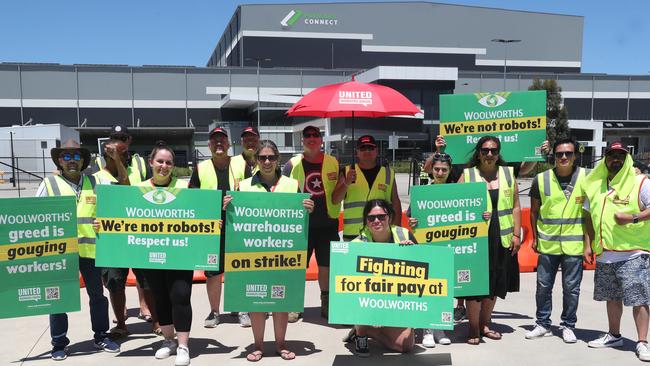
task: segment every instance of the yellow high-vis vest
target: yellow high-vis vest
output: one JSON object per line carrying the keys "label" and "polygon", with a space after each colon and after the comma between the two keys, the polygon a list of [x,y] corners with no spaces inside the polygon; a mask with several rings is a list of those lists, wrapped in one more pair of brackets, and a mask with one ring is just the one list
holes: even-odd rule
{"label": "yellow high-vis vest", "polygon": [[[245,176],[245,171],[248,164],[242,153],[231,158],[230,166],[232,167],[235,176],[239,175],[243,177]],[[253,175],[259,171],[259,167],[256,163],[251,169],[251,175]]]}
{"label": "yellow high-vis vest", "polygon": [[[514,198],[514,189],[518,189],[514,185],[514,173],[512,167],[499,166],[498,174],[499,186],[497,209],[497,213],[499,222],[501,241],[502,246],[506,248],[510,247],[511,241],[514,231],[514,220],[513,216]],[[475,167],[464,169],[463,173],[465,182],[480,182],[481,178],[479,170]],[[486,190],[487,204],[487,210],[492,213],[492,205],[489,193]]]}
{"label": "yellow high-vis vest", "polygon": [[[368,201],[375,199],[382,199],[390,203],[392,202],[392,191],[394,183],[394,174],[388,165],[381,167],[373,183],[372,187],[369,187],[368,182],[357,163],[354,167],[358,173],[355,182],[349,185],[344,201],[343,207],[344,213],[344,226],[343,235],[359,235],[360,231],[363,226],[363,209]],[[346,167],[346,176],[351,167]]]}
{"label": "yellow high-vis vest", "polygon": [[[399,243],[409,239],[409,230],[400,226],[391,225],[390,228],[392,235],[394,243]],[[354,242],[373,242],[371,233],[368,227],[365,227],[361,232],[358,237],[352,240]]]}
{"label": "yellow high-vis vest", "polygon": [[[276,184],[276,185],[271,188],[271,192],[294,193],[298,193],[298,187],[299,183],[297,180],[281,175]],[[261,184],[257,184],[253,185],[252,182],[253,176],[244,180],[240,183],[239,190],[245,192],[243,191],[254,192],[267,192],[265,188]]]}
{"label": "yellow high-vis vest", "polygon": [[[136,153],[131,156],[131,163],[126,167],[128,176],[130,181],[131,185],[136,185],[146,179],[146,166],[145,160]],[[105,163],[101,156],[97,154],[96,159],[96,163],[100,171],[104,169]]]}
{"label": "yellow high-vis vest", "polygon": [[[198,172],[200,183],[200,189],[218,189],[218,179],[212,160],[208,159],[198,164]],[[239,184],[244,178],[244,172],[238,173],[236,176],[232,166],[232,161],[228,168],[229,174],[229,182],[230,190],[238,190]]]}
{"label": "yellow high-vis vest", "polygon": [[[333,204],[332,199],[332,194],[338,181],[338,174],[339,165],[337,159],[327,154],[324,154],[321,171],[325,194],[325,198],[328,216],[333,219],[338,219],[341,208],[341,204]],[[290,159],[286,164],[290,166],[291,172],[289,177],[297,180],[301,191],[304,192],[305,178],[305,174],[302,162],[303,154],[299,154]]]}
{"label": "yellow high-vis vest", "polygon": [[577,167],[572,174],[571,181],[565,190],[562,190],[554,171],[550,169],[538,174],[536,178],[538,183],[541,202],[537,222],[537,249],[541,254],[559,255],[563,254],[575,256],[582,255],[584,234],[583,225],[583,205],[585,196],[581,186],[587,173],[585,169]]}
{"label": "yellow high-vis vest", "polygon": [[[93,222],[96,215],[96,197],[95,193],[96,179],[94,176],[90,176],[82,175],[82,188],[79,196],[77,199],[77,223],[78,245],[78,252],[80,257],[94,259],[96,251],[95,249],[96,237],[93,227]],[[57,175],[46,177],[45,182],[48,196],[77,196],[72,187],[63,179]]]}

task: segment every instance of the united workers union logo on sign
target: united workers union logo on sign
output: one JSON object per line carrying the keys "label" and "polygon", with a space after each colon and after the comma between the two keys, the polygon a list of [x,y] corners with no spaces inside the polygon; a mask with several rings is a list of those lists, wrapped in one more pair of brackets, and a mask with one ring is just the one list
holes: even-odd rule
{"label": "united workers union logo on sign", "polygon": [[149,202],[158,205],[162,205],[167,204],[175,200],[176,196],[171,192],[166,190],[160,189],[155,189],[147,191],[143,194],[143,198]]}
{"label": "united workers union logo on sign", "polygon": [[263,298],[267,297],[268,290],[268,285],[264,284],[246,284],[246,292],[245,296],[248,297],[256,297]]}
{"label": "united workers union logo on sign", "polygon": [[372,100],[373,96],[371,91],[338,91],[339,99],[339,104],[347,104],[360,105],[367,106],[372,104],[373,102]]}
{"label": "united workers union logo on sign", "polygon": [[507,102],[507,98],[510,93],[508,92],[499,92],[494,94],[490,93],[477,93],[474,95],[478,98],[478,103],[486,107],[490,108],[494,108],[502,105]]}
{"label": "united workers union logo on sign", "polygon": [[292,26],[300,20],[307,25],[317,25],[334,26],[338,25],[338,20],[335,14],[309,13],[304,13],[300,10],[292,9],[282,20],[280,23],[283,28],[288,28]]}
{"label": "united workers union logo on sign", "polygon": [[25,301],[37,301],[41,300],[41,289],[37,287],[33,287],[29,288],[19,288],[18,291],[18,301],[22,302]]}

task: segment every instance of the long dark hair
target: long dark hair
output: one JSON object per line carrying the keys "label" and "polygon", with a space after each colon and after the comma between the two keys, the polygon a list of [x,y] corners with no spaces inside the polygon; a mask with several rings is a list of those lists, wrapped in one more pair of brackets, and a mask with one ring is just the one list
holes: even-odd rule
{"label": "long dark hair", "polygon": [[490,141],[495,142],[499,151],[499,155],[495,165],[500,166],[505,166],[506,162],[502,159],[501,150],[501,144],[499,139],[494,136],[487,135],[480,138],[477,143],[474,149],[471,157],[467,164],[468,168],[474,167],[478,167],[480,164],[480,149],[484,143]]}
{"label": "long dark hair", "polygon": [[262,149],[266,148],[270,148],[277,157],[278,157],[276,169],[276,175],[280,176],[281,175],[280,164],[280,153],[278,148],[276,144],[271,140],[265,139],[266,140],[261,140],[259,141],[257,149],[255,153],[255,154],[256,161]]}
{"label": "long dark hair", "polygon": [[391,204],[385,200],[381,199],[373,199],[368,201],[364,207],[363,212],[363,225],[361,229],[360,228],[360,233],[364,231],[367,225],[367,218],[370,211],[375,207],[379,207],[383,209],[386,213],[388,215],[388,219],[389,223],[392,222],[395,212]]}

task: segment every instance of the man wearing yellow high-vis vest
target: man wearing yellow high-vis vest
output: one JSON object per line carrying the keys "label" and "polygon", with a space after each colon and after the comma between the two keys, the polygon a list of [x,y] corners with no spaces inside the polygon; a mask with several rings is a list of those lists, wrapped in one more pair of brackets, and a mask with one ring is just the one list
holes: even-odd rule
{"label": "man wearing yellow high-vis vest", "polygon": [[584,198],[582,184],[587,173],[585,169],[575,166],[576,143],[571,139],[562,139],[555,142],[553,149],[555,160],[555,167],[538,174],[532,183],[530,191],[531,202],[530,215],[530,222],[533,229],[533,248],[538,254],[536,297],[536,326],[525,335],[526,339],[540,338],[551,333],[552,291],[558,269],[562,268],[563,307],[560,326],[562,330],[562,337],[565,343],[575,343],[577,339],[574,333],[583,270],[582,266],[584,241],[589,239],[584,232],[583,206]]}
{"label": "man wearing yellow high-vis vest", "polygon": [[343,237],[345,241],[350,241],[359,236],[363,226],[363,209],[367,201],[374,199],[382,199],[390,203],[395,213],[390,224],[399,226],[401,222],[401,203],[397,191],[394,172],[388,165],[379,165],[377,161],[378,152],[376,142],[373,136],[365,135],[357,139],[356,154],[358,162],[354,167],[349,166],[340,174],[339,181],[333,193],[333,202],[337,204],[344,200],[343,206],[344,214],[344,222]]}
{"label": "man wearing yellow high-vis vest", "polygon": [[[234,168],[232,159],[228,154],[230,143],[227,131],[220,127],[215,127],[209,134],[208,146],[212,154],[211,159],[203,161],[196,166],[190,179],[189,188],[200,189],[217,189],[222,191],[223,195],[229,190],[238,190],[240,182],[251,176],[251,170],[247,164],[242,171]],[[215,328],[219,323],[219,309],[221,296],[225,254],[225,210],[221,211],[222,223],[220,237],[220,254],[219,263],[220,267],[218,271],[205,271],[206,279],[206,288],[211,310],[204,322],[204,328]],[[250,320],[247,314],[241,312],[239,319],[241,326],[246,327],[250,326]],[[215,202],[214,204],[222,208],[223,202]]]}
{"label": "man wearing yellow high-vis vest", "polygon": [[[152,176],[151,168],[139,154],[135,153],[129,155],[126,165],[127,171],[131,185],[136,185],[141,182],[150,179]],[[113,140],[119,140],[125,143],[128,151],[132,142],[132,137],[129,132],[127,127],[123,125],[119,124],[112,126],[109,138]],[[102,154],[98,154],[95,159],[94,172],[102,170],[106,164]]]}
{"label": "man wearing yellow high-vis vest", "polygon": [[255,153],[258,147],[259,141],[259,132],[252,126],[248,126],[243,129],[241,135],[242,153],[231,158],[231,166],[235,173],[236,174],[242,175],[246,169],[249,169],[253,175],[259,170],[256,158],[255,157]]}
{"label": "man wearing yellow high-vis vest", "polygon": [[650,184],[644,175],[637,176],[634,171],[632,158],[622,143],[614,142],[607,147],[604,159],[599,162],[583,183],[583,189],[586,194],[584,209],[590,213],[586,218],[586,227],[591,240],[591,246],[584,246],[584,258],[590,262],[592,253],[597,255],[594,282],[594,300],[606,302],[609,327],[608,332],[601,337],[588,343],[591,348],[618,347],[623,345],[623,339],[620,333],[620,323],[624,305],[631,307],[638,338],[636,349],[637,357],[643,361],[650,361],[650,350],[647,343],[649,319],[650,289],[650,211]]}
{"label": "man wearing yellow high-vis vest", "polygon": [[[321,151],[323,140],[319,128],[314,126],[306,126],[302,132],[304,153],[295,156],[284,166],[283,175],[298,180],[300,189],[304,193],[309,193],[315,204],[314,212],[310,215],[308,241],[308,259],[314,251],[318,267],[318,280],[321,291],[321,316],[328,318],[329,282],[330,241],[339,241],[338,230],[338,219],[340,212],[340,204],[333,203],[333,193],[338,181],[339,173],[339,165],[337,159]],[[289,322],[297,321],[299,314],[295,313],[289,313]]]}
{"label": "man wearing yellow high-vis vest", "polygon": [[[106,335],[109,328],[108,301],[103,292],[101,273],[101,268],[95,267],[95,233],[92,225],[96,212],[95,207],[96,199],[95,192],[96,178],[81,173],[90,164],[90,154],[87,149],[80,147],[79,143],[71,139],[64,142],[62,146],[51,150],[51,157],[61,174],[47,177],[43,180],[36,193],[36,197],[59,196],[76,196],[77,204],[77,222],[79,257],[79,269],[84,281],[89,300],[91,324],[94,335],[94,347],[109,352],[119,352],[121,348]],[[50,329],[52,348],[51,359],[58,361],[66,359],[68,354],[67,346],[71,341],[67,338],[68,324],[67,314],[50,314]]]}

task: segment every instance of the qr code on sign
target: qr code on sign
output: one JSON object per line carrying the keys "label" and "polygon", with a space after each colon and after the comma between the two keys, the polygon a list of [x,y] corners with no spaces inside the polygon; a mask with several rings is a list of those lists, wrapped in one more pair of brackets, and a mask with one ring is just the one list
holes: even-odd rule
{"label": "qr code on sign", "polygon": [[457,283],[467,283],[471,282],[471,271],[469,270],[458,270],[457,273]]}
{"label": "qr code on sign", "polygon": [[60,300],[60,288],[58,287],[46,287],[45,290],[45,300]]}
{"label": "qr code on sign", "polygon": [[283,285],[273,285],[272,287],[271,298],[278,299],[284,299],[285,297],[285,286]]}
{"label": "qr code on sign", "polygon": [[441,319],[443,323],[448,323],[452,322],[452,313],[450,312],[442,312],[441,314],[442,318],[443,319]]}
{"label": "qr code on sign", "polygon": [[535,150],[535,155],[537,156],[541,156],[542,154],[541,150],[541,146],[536,146],[534,152]]}
{"label": "qr code on sign", "polygon": [[218,256],[215,254],[208,254],[207,264],[212,264],[216,265],[218,262]]}

